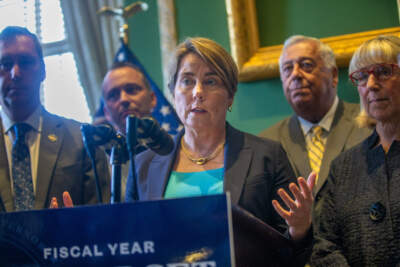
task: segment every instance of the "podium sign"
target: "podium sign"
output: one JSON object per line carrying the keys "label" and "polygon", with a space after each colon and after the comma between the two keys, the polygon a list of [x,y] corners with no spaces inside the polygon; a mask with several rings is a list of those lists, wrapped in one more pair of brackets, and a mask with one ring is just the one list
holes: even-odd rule
{"label": "podium sign", "polygon": [[59,266],[112,266],[153,267],[199,267],[234,266],[232,243],[232,228],[230,216],[230,201],[226,194],[210,196],[106,205],[89,206],[51,210],[44,210],[6,213],[0,214],[0,266],[21,266],[35,264],[42,266],[52,265]]}

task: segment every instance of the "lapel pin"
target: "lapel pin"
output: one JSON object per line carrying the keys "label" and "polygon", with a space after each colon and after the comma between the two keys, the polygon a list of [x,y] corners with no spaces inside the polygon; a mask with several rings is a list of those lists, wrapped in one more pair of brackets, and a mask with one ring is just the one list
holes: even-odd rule
{"label": "lapel pin", "polygon": [[49,133],[48,138],[51,142],[56,142],[57,140],[57,136],[54,134],[50,134]]}

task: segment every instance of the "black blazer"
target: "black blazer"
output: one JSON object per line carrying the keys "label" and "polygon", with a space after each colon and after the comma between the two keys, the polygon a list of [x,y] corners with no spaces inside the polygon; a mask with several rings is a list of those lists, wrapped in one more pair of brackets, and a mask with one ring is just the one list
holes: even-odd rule
{"label": "black blazer", "polygon": [[[282,187],[286,189],[289,183],[295,181],[295,177],[287,159],[286,154],[280,145],[273,141],[263,139],[237,130],[227,124],[226,131],[226,142],[224,150],[224,192],[230,192],[232,203],[239,205],[279,231],[283,233],[287,227],[284,221],[275,211],[272,205],[272,199],[281,200],[277,194],[277,190]],[[159,199],[163,198],[176,157],[178,147],[184,132],[182,131],[176,136],[174,150],[169,154],[165,156],[161,156],[150,150],[148,150],[138,155],[135,160],[138,184],[139,200],[146,200]],[[133,201],[132,185],[133,181],[132,175],[130,174],[127,182],[126,201]]]}

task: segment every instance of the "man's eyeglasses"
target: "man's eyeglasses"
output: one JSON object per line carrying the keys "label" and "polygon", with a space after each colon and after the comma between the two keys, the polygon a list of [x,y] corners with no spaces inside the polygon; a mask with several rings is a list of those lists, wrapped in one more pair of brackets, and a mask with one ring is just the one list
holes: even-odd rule
{"label": "man's eyeglasses", "polygon": [[389,64],[383,63],[381,64],[375,64],[367,68],[365,68],[355,71],[349,75],[350,78],[352,82],[355,86],[365,86],[371,73],[372,74],[373,74],[375,78],[379,81],[383,81],[389,79],[393,74],[395,69],[399,69],[399,66],[395,64]]}

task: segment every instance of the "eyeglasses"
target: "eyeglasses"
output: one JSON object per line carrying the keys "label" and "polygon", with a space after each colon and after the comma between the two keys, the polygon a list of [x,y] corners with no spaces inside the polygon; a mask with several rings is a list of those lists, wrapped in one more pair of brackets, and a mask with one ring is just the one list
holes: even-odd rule
{"label": "eyeglasses", "polygon": [[383,81],[388,79],[394,74],[394,70],[399,68],[399,66],[395,64],[389,64],[384,63],[380,64],[375,64],[367,68],[365,68],[352,72],[349,76],[352,82],[355,86],[365,86],[367,83],[370,74],[373,74],[375,78],[379,81]]}

